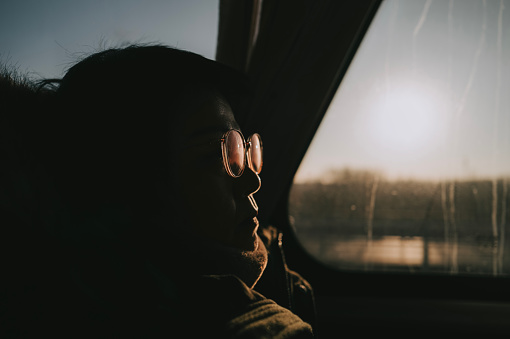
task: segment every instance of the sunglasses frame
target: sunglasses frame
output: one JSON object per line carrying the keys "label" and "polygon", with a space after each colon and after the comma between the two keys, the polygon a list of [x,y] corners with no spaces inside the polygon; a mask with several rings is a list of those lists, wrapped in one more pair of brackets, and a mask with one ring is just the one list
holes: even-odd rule
{"label": "sunglasses frame", "polygon": [[[261,171],[263,163],[263,149],[261,137],[258,133],[254,133],[249,136],[247,141],[241,131],[235,129],[231,129],[223,134],[221,140],[221,144],[223,163],[224,167],[226,171],[230,176],[234,178],[238,178],[243,175],[246,165],[251,169],[254,173],[259,174]],[[232,170],[228,162],[227,148],[225,145],[227,136],[233,132],[237,132],[241,137],[244,147],[244,163],[239,175],[235,175]],[[251,157],[252,156],[248,156],[252,146],[252,136],[257,135],[260,143],[261,161],[260,170],[256,171],[254,168]]]}

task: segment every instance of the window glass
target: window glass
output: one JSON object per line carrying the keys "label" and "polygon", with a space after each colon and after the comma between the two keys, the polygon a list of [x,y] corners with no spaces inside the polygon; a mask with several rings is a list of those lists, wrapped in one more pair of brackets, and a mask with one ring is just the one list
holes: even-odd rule
{"label": "window glass", "polygon": [[510,1],[473,1],[387,0],[382,3],[325,116],[296,175],[290,195],[289,211],[298,237],[305,248],[324,263],[343,269],[497,275],[510,274],[510,34]]}
{"label": "window glass", "polygon": [[15,66],[23,73],[29,72],[35,77],[54,78],[62,76],[66,68],[79,60],[84,56],[105,48],[114,47],[127,43],[159,43],[195,52],[214,60],[217,39],[219,0],[195,0],[177,1],[155,0],[127,0],[123,1],[101,0],[44,0],[1,0],[0,5],[0,62]]}

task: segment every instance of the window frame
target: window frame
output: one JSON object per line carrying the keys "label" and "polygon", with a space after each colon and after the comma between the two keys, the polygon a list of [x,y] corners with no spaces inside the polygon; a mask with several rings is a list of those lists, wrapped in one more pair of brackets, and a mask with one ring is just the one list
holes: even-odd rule
{"label": "window frame", "polygon": [[[510,282],[510,276],[503,276],[431,273],[416,274],[408,272],[392,271],[356,271],[332,267],[322,262],[310,254],[303,246],[299,240],[289,217],[289,200],[294,176],[308,148],[302,150],[301,156],[285,192],[279,199],[273,215],[269,221],[278,226],[284,231],[285,240],[283,244],[289,266],[302,274],[310,281],[320,296],[334,297],[342,299],[348,298],[372,298],[425,300],[432,299],[444,302],[459,301],[471,301],[477,303],[501,303],[505,304],[510,302],[510,293],[504,292]],[[321,118],[313,128],[314,132],[308,141],[309,146],[334,96],[370,25],[371,19],[346,58],[346,66],[339,74],[332,93],[326,98],[319,114]],[[377,287],[373,288],[376,281]]]}

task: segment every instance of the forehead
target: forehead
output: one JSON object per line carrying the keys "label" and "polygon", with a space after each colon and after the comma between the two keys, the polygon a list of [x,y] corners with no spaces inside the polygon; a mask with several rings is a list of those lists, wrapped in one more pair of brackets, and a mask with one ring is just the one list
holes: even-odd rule
{"label": "forehead", "polygon": [[206,135],[219,135],[231,129],[240,129],[235,119],[231,108],[228,102],[220,93],[211,91],[198,92],[195,97],[190,100],[185,109],[186,113],[182,123],[181,129],[182,133],[189,136]]}

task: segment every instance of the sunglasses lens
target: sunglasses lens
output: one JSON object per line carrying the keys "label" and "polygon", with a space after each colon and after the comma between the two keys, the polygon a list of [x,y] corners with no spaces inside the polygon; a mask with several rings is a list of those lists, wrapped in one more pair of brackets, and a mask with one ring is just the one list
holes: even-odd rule
{"label": "sunglasses lens", "polygon": [[248,153],[248,157],[250,162],[250,167],[255,173],[259,174],[261,171],[263,162],[262,151],[262,144],[260,135],[255,133],[250,138],[248,141],[250,146]]}
{"label": "sunglasses lens", "polygon": [[241,175],[244,169],[244,157],[245,153],[243,137],[238,131],[232,130],[226,135],[225,140],[226,154],[225,152],[226,160],[226,164],[231,172],[232,175],[237,177]]}

